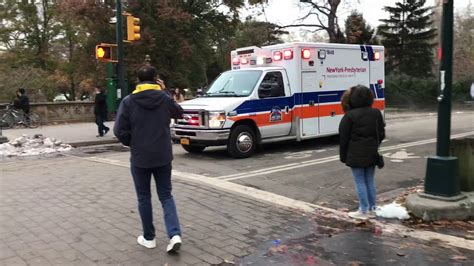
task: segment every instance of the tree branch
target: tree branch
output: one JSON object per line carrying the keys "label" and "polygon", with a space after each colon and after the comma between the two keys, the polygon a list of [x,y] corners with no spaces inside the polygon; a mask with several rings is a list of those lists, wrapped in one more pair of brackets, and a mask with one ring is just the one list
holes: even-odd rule
{"label": "tree branch", "polygon": [[324,25],[310,24],[294,24],[292,25],[287,25],[281,26],[277,26],[278,29],[288,28],[295,27],[314,27],[319,28],[323,30],[324,30],[328,27],[322,26]]}

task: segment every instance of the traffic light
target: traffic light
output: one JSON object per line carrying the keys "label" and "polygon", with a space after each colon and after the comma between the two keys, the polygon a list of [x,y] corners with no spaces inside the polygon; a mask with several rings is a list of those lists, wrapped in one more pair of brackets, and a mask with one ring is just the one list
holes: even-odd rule
{"label": "traffic light", "polygon": [[112,54],[112,46],[110,45],[100,44],[102,45],[96,45],[96,59],[98,59],[100,61],[113,61]]}
{"label": "traffic light", "polygon": [[140,19],[131,15],[127,15],[127,41],[136,41],[140,40]]}

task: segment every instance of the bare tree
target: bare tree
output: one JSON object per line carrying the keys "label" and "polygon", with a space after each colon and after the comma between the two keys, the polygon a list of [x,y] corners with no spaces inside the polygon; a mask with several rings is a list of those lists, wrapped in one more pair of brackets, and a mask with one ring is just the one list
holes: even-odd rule
{"label": "bare tree", "polygon": [[[281,26],[281,28],[296,27],[308,27],[315,28],[314,32],[319,31],[324,31],[328,34],[330,43],[344,42],[345,40],[344,35],[340,28],[337,14],[337,10],[343,0],[299,0],[303,5],[309,7],[309,11],[297,20],[299,23],[289,25]],[[307,20],[311,18],[316,18],[316,23],[302,23]]]}

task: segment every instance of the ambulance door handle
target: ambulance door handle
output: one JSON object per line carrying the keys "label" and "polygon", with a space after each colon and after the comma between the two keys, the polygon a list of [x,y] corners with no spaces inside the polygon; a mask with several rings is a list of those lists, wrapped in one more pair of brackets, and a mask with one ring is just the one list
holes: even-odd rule
{"label": "ambulance door handle", "polygon": [[330,115],[331,113],[331,117],[332,117],[336,116],[336,112],[335,111],[331,111]]}
{"label": "ambulance door handle", "polygon": [[289,112],[289,106],[285,106],[285,111],[287,115]]}
{"label": "ambulance door handle", "polygon": [[310,100],[312,101],[309,101],[309,106],[314,106],[314,100]]}

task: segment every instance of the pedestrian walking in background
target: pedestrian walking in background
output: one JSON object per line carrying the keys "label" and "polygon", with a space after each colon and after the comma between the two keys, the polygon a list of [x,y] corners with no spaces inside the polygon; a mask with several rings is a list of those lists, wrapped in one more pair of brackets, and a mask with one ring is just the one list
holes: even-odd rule
{"label": "pedestrian walking in background", "polygon": [[172,195],[171,173],[172,167],[172,145],[169,125],[171,118],[181,118],[183,110],[167,93],[161,90],[162,86],[156,84],[157,74],[155,68],[147,65],[138,70],[137,74],[139,82],[132,94],[125,97],[120,104],[114,128],[114,133],[123,145],[130,146],[131,156],[131,171],[137,195],[139,213],[142,221],[143,235],[138,236],[137,243],[150,249],[156,247],[155,230],[153,223],[153,218],[151,197],[151,176],[153,175],[155,181],[158,197],[162,205],[166,229],[169,239],[169,243],[167,247],[167,252],[177,251],[180,247],[182,242],[180,225],[174,199]]}
{"label": "pedestrian walking in background", "polygon": [[173,96],[174,100],[178,103],[184,102],[184,95],[182,94],[180,89],[179,88],[175,88]]}
{"label": "pedestrian walking in background", "polygon": [[373,96],[371,90],[364,86],[358,85],[349,89],[349,104],[349,109],[345,114],[341,121],[339,126],[340,142],[340,160],[351,168],[354,179],[359,202],[359,208],[357,211],[348,213],[350,217],[358,219],[366,219],[375,217],[376,203],[376,187],[374,178],[375,166],[378,165],[380,160],[378,152],[378,148],[381,142],[385,137],[385,123],[381,111],[371,107],[373,102]]}
{"label": "pedestrian walking in background", "polygon": [[107,117],[107,106],[106,95],[103,89],[96,86],[95,91],[96,95],[95,98],[94,113],[96,121],[96,123],[98,127],[98,133],[97,137],[102,137],[108,133],[110,129],[109,127],[105,126],[104,122],[106,121]]}

